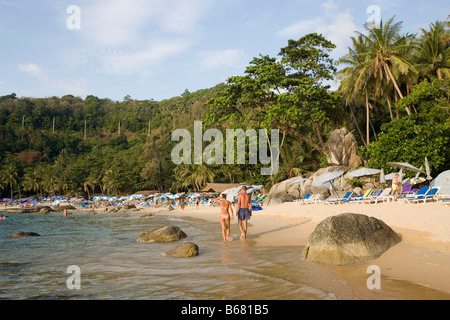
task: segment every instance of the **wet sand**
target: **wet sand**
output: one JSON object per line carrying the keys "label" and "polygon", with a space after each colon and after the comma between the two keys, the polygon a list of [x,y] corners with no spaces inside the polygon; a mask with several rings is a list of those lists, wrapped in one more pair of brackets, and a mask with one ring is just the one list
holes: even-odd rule
{"label": "wet sand", "polygon": [[[402,286],[406,286],[404,281],[411,283],[411,296],[407,299],[430,299],[450,297],[450,207],[445,207],[442,203],[412,204],[407,204],[397,203],[365,204],[351,204],[329,205],[322,204],[300,205],[289,203],[268,207],[261,211],[255,211],[249,223],[248,239],[256,240],[258,244],[266,246],[298,246],[300,260],[300,248],[306,246],[309,237],[319,223],[329,216],[337,215],[343,213],[356,213],[365,214],[382,220],[402,236],[402,242],[393,247],[376,260],[347,266],[327,266],[347,281],[356,296],[362,299],[398,299],[395,293],[398,280],[402,280]],[[164,214],[173,215],[180,217],[193,217],[219,223],[217,232],[220,232],[219,207],[189,207],[184,210],[164,211]],[[382,281],[382,286],[381,290],[368,290],[366,283],[369,276],[366,269],[372,265],[380,266]],[[233,239],[239,241],[239,233],[236,216],[232,222],[231,232]],[[161,212],[161,209],[145,208],[140,212]],[[421,288],[430,288],[437,291],[437,295],[430,294],[430,289],[421,293]],[[387,288],[391,290],[382,290]]]}

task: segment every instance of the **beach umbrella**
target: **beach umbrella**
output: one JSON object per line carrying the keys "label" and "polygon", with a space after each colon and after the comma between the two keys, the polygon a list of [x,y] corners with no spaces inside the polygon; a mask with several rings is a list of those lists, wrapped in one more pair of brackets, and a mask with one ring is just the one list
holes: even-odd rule
{"label": "beach umbrella", "polygon": [[338,195],[337,191],[335,188],[333,182],[337,179],[344,175],[345,172],[343,171],[333,171],[335,172],[330,172],[322,175],[313,180],[313,185],[317,186],[321,186],[328,183],[331,184],[331,188],[332,188],[338,197]]}
{"label": "beach umbrella", "polygon": [[318,186],[328,183],[328,182],[336,180],[336,179],[341,177],[346,172],[342,171],[333,171],[335,172],[330,172],[322,175],[318,177],[313,180],[313,185]]}
{"label": "beach umbrella", "polygon": [[418,168],[408,163],[390,162],[387,163],[387,164],[393,167],[394,167],[410,171],[417,172],[424,174],[425,174],[425,172]]}
{"label": "beach umbrella", "polygon": [[386,183],[386,178],[384,173],[384,169],[381,169],[380,176],[380,183]]}
{"label": "beach umbrella", "polygon": [[436,187],[440,187],[439,194],[444,195],[450,195],[450,170],[447,170],[438,175],[432,182],[431,180],[430,186],[431,188]]}
{"label": "beach umbrella", "polygon": [[427,157],[425,157],[425,161],[426,175],[427,175],[426,180],[433,180],[433,178],[431,176],[431,172],[429,164]]}
{"label": "beach umbrella", "polygon": [[247,194],[250,194],[254,192],[262,189],[263,187],[263,185],[256,185],[258,186],[254,186],[246,191]]}
{"label": "beach umbrella", "polygon": [[381,170],[377,169],[367,168],[361,168],[348,173],[346,174],[350,176],[351,177],[358,177],[375,175],[381,173]]}

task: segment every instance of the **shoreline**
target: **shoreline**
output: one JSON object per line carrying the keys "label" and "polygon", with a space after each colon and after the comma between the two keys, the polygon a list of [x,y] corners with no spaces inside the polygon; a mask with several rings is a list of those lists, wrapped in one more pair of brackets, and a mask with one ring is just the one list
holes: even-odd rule
{"label": "shoreline", "polygon": [[[309,237],[319,223],[328,217],[344,213],[356,213],[368,215],[382,220],[402,236],[402,242],[391,248],[380,257],[372,261],[344,266],[321,265],[342,278],[357,299],[399,299],[395,292],[398,287],[405,292],[405,287],[411,286],[411,295],[400,299],[420,299],[424,297],[431,299],[450,299],[450,228],[450,209],[441,203],[409,204],[396,202],[394,203],[366,204],[340,204],[332,205],[320,204],[300,205],[293,203],[285,203],[264,208],[260,211],[255,211],[249,223],[248,239],[261,246],[280,247],[299,247],[298,257],[292,257],[301,259],[301,250],[307,245]],[[142,207],[138,206],[138,210],[127,213],[114,213],[132,215],[137,218],[149,214],[182,218],[191,218],[216,223],[218,228],[211,231],[220,234],[219,207],[187,207],[183,212],[180,208],[170,211],[166,208]],[[366,269],[372,265],[380,266],[382,285],[381,290],[368,290],[366,283],[369,276]],[[74,215],[111,215],[98,207],[94,213],[90,210],[79,209],[68,211]],[[231,235],[235,241],[245,241],[239,239],[240,233],[236,217],[231,222]],[[50,214],[62,214],[60,211]],[[390,290],[383,291],[383,287]]]}
{"label": "shoreline", "polygon": [[[448,228],[450,224],[450,209],[439,203],[415,204],[397,203],[333,205],[320,204],[300,205],[288,203],[267,207],[260,211],[256,211],[249,222],[248,239],[254,240],[261,246],[295,246],[300,248],[306,246],[310,235],[318,224],[326,218],[343,213],[356,213],[365,214],[382,220],[402,236],[402,242],[391,248],[377,259],[367,262],[344,266],[326,266],[348,282],[357,297],[361,299],[384,299],[383,290],[368,290],[366,283],[369,276],[366,269],[373,264],[380,267],[383,286],[391,288],[395,291],[398,281],[409,282],[413,290],[420,291],[420,287],[434,290],[450,296],[450,232]],[[183,210],[179,209],[157,213],[171,216],[195,218],[218,223],[217,233],[220,233],[219,212],[219,207],[200,207],[198,210],[194,207]],[[236,216],[231,222],[231,233],[235,241],[240,239]],[[150,208],[141,210],[143,214],[149,212],[157,212],[162,209]],[[387,295],[387,299],[396,299]],[[413,293],[411,299],[415,299]]]}

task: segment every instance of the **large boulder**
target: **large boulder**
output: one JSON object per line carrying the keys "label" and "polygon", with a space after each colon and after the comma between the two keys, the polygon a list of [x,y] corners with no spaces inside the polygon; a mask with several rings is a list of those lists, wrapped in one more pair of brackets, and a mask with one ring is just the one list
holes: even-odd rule
{"label": "large boulder", "polygon": [[136,240],[137,243],[142,243],[163,242],[170,242],[177,241],[188,236],[178,227],[174,226],[165,226],[165,227],[147,232],[140,235],[138,237]]}
{"label": "large boulder", "polygon": [[350,167],[350,169],[354,170],[361,166],[363,162],[362,158],[358,154],[358,145],[355,138],[353,134],[345,128],[335,130],[325,145],[325,149],[327,160],[330,165],[342,165]]}
{"label": "large boulder", "polygon": [[40,236],[40,235],[34,232],[20,232],[16,233],[7,237],[8,238],[23,238],[32,237],[36,237]]}
{"label": "large boulder", "polygon": [[196,244],[192,243],[185,243],[181,245],[170,250],[165,253],[168,255],[174,257],[181,258],[185,258],[197,256],[199,252],[199,248]]}
{"label": "large boulder", "polygon": [[303,258],[320,263],[335,265],[346,265],[376,259],[391,247],[397,244],[401,241],[401,237],[382,221],[375,218],[359,214],[346,213],[337,216],[333,216],[326,219],[319,224],[311,235],[308,243],[302,254]]}

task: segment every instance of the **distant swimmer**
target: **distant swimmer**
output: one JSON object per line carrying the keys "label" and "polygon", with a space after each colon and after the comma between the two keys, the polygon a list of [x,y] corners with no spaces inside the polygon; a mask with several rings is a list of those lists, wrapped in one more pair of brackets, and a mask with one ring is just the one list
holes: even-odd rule
{"label": "distant swimmer", "polygon": [[0,217],[0,220],[5,220],[6,219],[2,214]]}
{"label": "distant swimmer", "polygon": [[220,216],[220,220],[222,228],[222,233],[224,242],[228,240],[229,241],[233,240],[230,237],[230,212],[231,214],[231,219],[234,219],[234,213],[232,209],[231,203],[224,197],[224,194],[221,194],[218,198],[214,199],[214,201],[220,204],[221,209]]}

